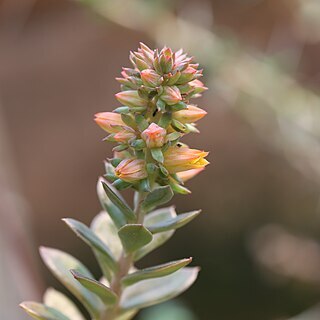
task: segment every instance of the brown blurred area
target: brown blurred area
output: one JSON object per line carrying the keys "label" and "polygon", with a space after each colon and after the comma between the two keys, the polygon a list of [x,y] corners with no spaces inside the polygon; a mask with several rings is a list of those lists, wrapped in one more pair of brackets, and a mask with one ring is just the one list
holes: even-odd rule
{"label": "brown blurred area", "polygon": [[[274,271],[261,267],[248,247],[254,233],[265,225],[278,224],[295,234],[320,240],[319,198],[319,179],[316,174],[290,163],[285,150],[280,146],[267,140],[279,123],[276,112],[265,107],[266,117],[258,120],[261,109],[250,108],[250,115],[238,111],[237,104],[258,104],[263,106],[266,102],[260,99],[251,100],[255,93],[241,92],[235,99],[230,92],[230,101],[220,92],[222,79],[227,78],[222,91],[227,91],[235,75],[225,72],[225,52],[234,58],[234,64],[228,64],[228,71],[240,61],[238,46],[248,55],[255,57],[263,54],[267,63],[280,65],[280,70],[293,77],[298,85],[314,93],[319,93],[320,74],[318,24],[303,28],[299,8],[301,1],[279,0],[163,1],[173,13],[197,25],[202,24],[211,32],[228,41],[221,56],[212,55],[211,60],[217,62],[207,66],[202,60],[204,49],[198,46],[191,52],[205,69],[204,81],[211,89],[196,103],[208,110],[208,116],[199,123],[201,134],[187,137],[186,142],[192,146],[209,150],[211,164],[204,173],[189,183],[193,195],[187,197],[177,196],[175,201],[179,212],[202,208],[204,213],[197,221],[178,232],[174,238],[162,248],[143,260],[143,266],[191,254],[202,268],[199,280],[182,298],[201,320],[265,320],[288,319],[320,301],[320,285],[313,283],[282,275],[273,279]],[[41,272],[34,276],[47,285],[59,286],[42,266],[36,251],[39,245],[52,246],[72,253],[99,275],[98,269],[90,252],[60,220],[64,217],[73,217],[88,224],[100,209],[96,194],[96,180],[103,172],[103,159],[110,157],[112,145],[101,142],[104,133],[92,122],[94,112],[110,111],[118,105],[113,95],[120,89],[114,78],[118,76],[122,66],[129,66],[128,51],[136,49],[140,40],[152,47],[163,42],[171,44],[175,34],[166,40],[165,34],[153,38],[148,30],[134,30],[100,15],[88,6],[74,1],[50,0],[3,0],[0,5],[0,113],[6,129],[6,141],[10,146],[11,158],[0,163],[3,168],[14,165],[15,189],[28,204],[28,215],[0,215],[1,219],[21,219],[29,232],[29,241]],[[264,92],[267,97],[277,97],[276,87]],[[314,140],[319,144],[318,128],[314,127]],[[275,101],[281,111],[286,100]],[[259,78],[259,70],[246,76]],[[37,284],[36,288],[42,293],[44,287]],[[312,119],[319,125],[316,112]],[[177,38],[176,47],[184,41]],[[309,37],[308,27],[315,37]],[[293,131],[299,140],[299,131]],[[17,253],[21,243],[16,243]],[[26,268],[26,277],[31,269]],[[298,161],[302,155],[296,153]],[[258,119],[253,125],[252,119]]]}

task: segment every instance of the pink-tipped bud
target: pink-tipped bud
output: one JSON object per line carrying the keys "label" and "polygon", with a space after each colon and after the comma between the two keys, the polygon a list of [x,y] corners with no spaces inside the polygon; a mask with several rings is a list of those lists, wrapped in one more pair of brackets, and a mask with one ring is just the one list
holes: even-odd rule
{"label": "pink-tipped bud", "polygon": [[162,82],[162,77],[152,69],[146,69],[142,71],[141,72],[141,78],[145,86],[156,87],[160,85]]}
{"label": "pink-tipped bud", "polygon": [[121,130],[121,126],[125,126],[125,123],[121,120],[121,115],[116,113],[110,112],[103,112],[95,114],[95,121],[101,128],[109,133],[116,133],[120,131]]}
{"label": "pink-tipped bud", "polygon": [[166,133],[167,133],[165,129],[161,127],[154,123],[151,123],[148,128],[143,131],[141,135],[142,139],[145,141],[148,148],[159,148],[163,146],[165,142]]}
{"label": "pink-tipped bud", "polygon": [[164,165],[167,170],[171,173],[175,173],[189,170],[194,169],[204,168],[209,162],[205,158],[208,154],[208,152],[203,151],[195,149],[191,149],[187,147],[178,147],[177,146],[168,148],[164,154]]}
{"label": "pink-tipped bud", "polygon": [[190,82],[189,83],[190,86],[194,89],[194,93],[196,94],[200,94],[206,90],[208,89],[208,88],[204,86],[204,85],[200,80],[196,79]]}
{"label": "pink-tipped bud", "polygon": [[124,161],[123,159],[115,169],[115,173],[117,177],[125,181],[130,183],[138,181],[143,179],[147,177],[148,175],[146,169],[146,165],[144,160],[140,159],[125,159]]}
{"label": "pink-tipped bud", "polygon": [[131,139],[136,137],[135,133],[130,131],[125,130],[121,130],[123,131],[120,131],[113,136],[113,139],[117,142],[122,143],[126,143]]}
{"label": "pink-tipped bud", "polygon": [[120,92],[115,95],[118,101],[122,104],[126,106],[133,107],[147,107],[148,102],[140,97],[137,90],[129,90],[128,91],[124,91]]}
{"label": "pink-tipped bud", "polygon": [[199,168],[197,169],[193,169],[185,171],[179,172],[177,174],[178,178],[183,182],[185,182],[191,179],[197,175],[205,169],[203,168]]}
{"label": "pink-tipped bud", "polygon": [[207,113],[206,111],[193,105],[188,105],[188,108],[173,113],[173,119],[177,120],[182,123],[193,123],[199,120],[204,117]]}
{"label": "pink-tipped bud", "polygon": [[177,84],[184,84],[193,80],[197,71],[196,69],[190,66],[188,66],[181,74],[177,82]]}
{"label": "pink-tipped bud", "polygon": [[176,104],[182,100],[182,98],[179,89],[175,86],[166,86],[163,88],[163,92],[161,96],[161,99],[167,103],[168,105],[172,105]]}

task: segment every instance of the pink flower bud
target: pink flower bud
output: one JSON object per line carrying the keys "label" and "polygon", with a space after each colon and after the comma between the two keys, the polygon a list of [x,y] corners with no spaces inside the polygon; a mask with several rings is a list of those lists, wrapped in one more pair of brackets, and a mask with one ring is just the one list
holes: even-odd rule
{"label": "pink flower bud", "polygon": [[197,107],[193,105],[188,105],[188,108],[173,113],[173,119],[175,119],[181,122],[182,123],[193,123],[199,120],[204,117],[207,113],[207,112],[202,109]]}
{"label": "pink flower bud", "polygon": [[159,86],[160,85],[162,81],[162,77],[152,69],[146,69],[142,71],[141,72],[141,78],[143,82],[146,86],[155,87]]}
{"label": "pink flower bud", "polygon": [[143,131],[141,135],[142,139],[145,141],[148,148],[159,148],[163,146],[165,142],[166,133],[167,133],[165,129],[161,127],[154,123],[151,123],[148,128]]}
{"label": "pink flower bud", "polygon": [[181,147],[176,146],[168,148],[164,154],[164,165],[170,173],[175,173],[189,170],[194,169],[204,168],[209,162],[205,158],[208,154],[208,152],[202,151],[195,149],[191,149],[187,146]]}
{"label": "pink flower bud", "polygon": [[104,130],[110,133],[116,133],[120,131],[121,130],[121,126],[125,126],[125,123],[121,120],[121,115],[116,113],[110,112],[103,112],[95,114],[95,122]]}
{"label": "pink flower bud", "polygon": [[115,134],[113,137],[114,140],[120,143],[124,143],[128,142],[128,141],[136,136],[134,132],[132,131],[122,130]]}
{"label": "pink flower bud", "polygon": [[126,106],[133,107],[147,107],[148,102],[140,97],[137,90],[129,90],[128,91],[124,91],[120,92],[115,95],[118,101],[124,105]]}
{"label": "pink flower bud", "polygon": [[162,96],[161,94],[161,99],[167,103],[168,105],[172,105],[177,104],[180,100],[181,102],[182,98],[179,89],[175,86],[165,86],[163,92]]}
{"label": "pink flower bud", "polygon": [[197,175],[205,169],[203,168],[199,168],[197,169],[193,169],[185,171],[179,172],[177,174],[178,178],[182,181],[185,182],[191,179]]}
{"label": "pink flower bud", "polygon": [[191,85],[194,90],[195,95],[196,94],[200,94],[206,90],[208,89],[208,88],[204,86],[204,85],[200,80],[196,79],[194,80],[190,82],[189,81],[189,85]]}
{"label": "pink flower bud", "polygon": [[139,180],[141,180],[147,177],[147,172],[145,166],[146,165],[144,160],[140,159],[125,159],[124,161],[123,159],[115,169],[115,173],[117,177],[127,182],[135,182]]}

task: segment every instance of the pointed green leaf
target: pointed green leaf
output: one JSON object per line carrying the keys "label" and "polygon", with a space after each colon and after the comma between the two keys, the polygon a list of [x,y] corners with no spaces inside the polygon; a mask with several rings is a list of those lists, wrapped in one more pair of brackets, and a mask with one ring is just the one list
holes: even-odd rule
{"label": "pointed green leaf", "polygon": [[[163,232],[155,234],[151,242],[138,250],[134,255],[134,260],[136,261],[140,259],[146,255],[162,245],[171,238],[175,231],[171,230],[172,231]],[[164,220],[168,220],[175,217],[176,215],[175,209],[172,205],[171,207],[162,208],[154,211],[150,213],[145,216],[144,225],[148,228],[151,226]]]}
{"label": "pointed green leaf", "polygon": [[104,303],[104,304],[109,306],[114,305],[117,301],[118,297],[111,289],[99,282],[91,278],[89,278],[83,275],[75,270],[70,270],[70,271],[75,279],[80,282],[83,286],[98,296]]}
{"label": "pointed green leaf", "polygon": [[[126,219],[124,215],[118,207],[114,205],[107,195],[103,188],[101,181],[102,183],[102,181],[106,183],[108,182],[102,178],[101,177],[98,181],[97,186],[97,193],[101,204],[103,209],[106,211],[111,218],[118,229],[122,227],[122,226],[126,224]],[[121,200],[121,196],[118,193],[118,198],[119,196]],[[114,192],[118,192],[114,189],[113,188]],[[111,185],[110,188],[112,188]]]}
{"label": "pointed green leaf", "polygon": [[158,162],[162,163],[164,162],[164,158],[163,154],[161,150],[161,148],[152,148],[154,149],[150,149],[152,157],[152,158]]}
{"label": "pointed green leaf", "polygon": [[127,205],[125,201],[119,197],[116,193],[107,183],[102,181],[102,184],[105,191],[107,195],[112,202],[126,217],[129,221],[131,221],[135,219],[135,215],[131,208]]}
{"label": "pointed green leaf", "polygon": [[94,218],[91,224],[91,229],[108,247],[117,261],[120,257],[122,252],[122,245],[118,235],[118,230],[114,223],[110,217],[106,212],[101,212]]}
{"label": "pointed green leaf", "polygon": [[161,278],[142,281],[124,289],[120,305],[124,310],[138,308],[139,309],[163,302],[175,297],[185,291],[193,284],[197,277],[200,268],[190,268],[186,267],[170,275]]}
{"label": "pointed green leaf", "polygon": [[85,320],[85,319],[73,302],[66,296],[60,292],[52,288],[48,288],[45,292],[43,299],[43,301],[45,305],[53,308],[59,311],[72,320]]}
{"label": "pointed green leaf", "polygon": [[146,212],[148,212],[159,206],[164,204],[171,200],[173,196],[173,192],[170,186],[163,186],[155,189],[150,193],[148,194],[146,198],[142,204],[142,209]]}
{"label": "pointed green leaf", "polygon": [[25,312],[33,318],[39,320],[71,320],[73,319],[67,317],[64,315],[59,311],[51,307],[47,306],[46,305],[34,302],[24,302],[20,304],[20,307],[25,310]]}
{"label": "pointed green leaf", "polygon": [[134,284],[140,281],[148,279],[164,277],[175,272],[189,264],[192,260],[192,258],[188,258],[190,259],[185,259],[174,261],[156,266],[143,269],[132,273],[126,276],[122,279],[122,284],[125,286],[129,286]]}
{"label": "pointed green leaf", "polygon": [[93,277],[89,270],[85,267],[82,263],[72,256],[62,251],[56,249],[41,247],[40,249],[40,253],[43,260],[46,265],[59,281],[71,291],[87,309],[92,317],[93,318],[97,318],[103,309],[103,305],[99,299],[93,294],[78,283],[72,276],[68,270],[73,269],[88,277]]}
{"label": "pointed green leaf", "polygon": [[104,267],[103,270],[109,278],[111,272],[115,272],[118,268],[118,266],[111,252],[104,242],[101,241],[100,238],[95,235],[93,231],[90,230],[87,226],[80,222],[74,219],[66,218],[67,219],[62,219],[71,229],[73,231],[86,243],[93,249],[96,255],[97,259],[102,258],[103,260],[102,265],[104,266],[106,262],[107,269],[106,271]]}
{"label": "pointed green leaf", "polygon": [[182,227],[191,221],[200,214],[201,210],[197,210],[193,211],[177,215],[176,217],[166,220],[160,221],[148,227],[149,231],[153,233],[157,233],[174,229],[177,229]]}
{"label": "pointed green leaf", "polygon": [[146,245],[150,242],[151,242],[153,237],[152,235],[143,225],[139,224],[128,224],[124,226],[119,230],[118,234],[123,246],[127,253],[131,253]]}

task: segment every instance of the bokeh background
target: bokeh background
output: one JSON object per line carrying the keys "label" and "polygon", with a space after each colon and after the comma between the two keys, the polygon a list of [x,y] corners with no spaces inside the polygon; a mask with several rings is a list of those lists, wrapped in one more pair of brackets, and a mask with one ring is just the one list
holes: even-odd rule
{"label": "bokeh background", "polygon": [[167,45],[175,49],[182,47],[197,59],[204,69],[204,82],[210,88],[197,103],[209,113],[199,124],[200,134],[186,137],[191,146],[210,150],[211,164],[205,172],[188,184],[193,192],[191,196],[177,196],[175,201],[180,212],[202,207],[203,213],[196,221],[177,233],[170,242],[143,260],[141,267],[190,255],[195,257],[194,263],[203,267],[195,286],[175,302],[140,314],[137,319],[159,320],[315,320],[320,318],[320,206],[319,200],[320,168],[320,0],[91,0],[1,0],[0,5],[0,318],[14,320],[28,319],[16,306],[21,300],[39,299],[47,285],[63,290],[41,263],[37,251],[39,245],[52,246],[72,253],[99,275],[99,271],[90,252],[59,219],[68,216],[88,223],[100,210],[95,190],[97,177],[103,172],[103,160],[111,154],[111,145],[101,142],[104,133],[92,122],[93,114],[99,111],[110,111],[118,105],[114,97],[119,88],[114,78],[118,76],[122,66],[129,66],[128,52],[137,48],[140,40],[152,47]]}

